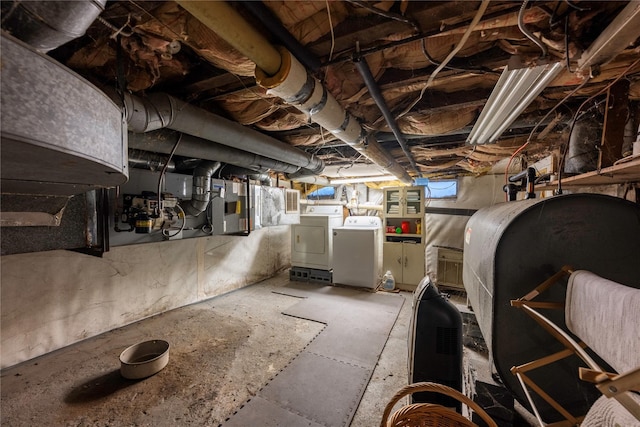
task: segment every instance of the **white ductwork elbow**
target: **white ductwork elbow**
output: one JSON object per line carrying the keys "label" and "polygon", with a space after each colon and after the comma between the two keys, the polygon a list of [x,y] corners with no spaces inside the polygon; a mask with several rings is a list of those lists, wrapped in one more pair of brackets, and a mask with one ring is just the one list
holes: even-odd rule
{"label": "white ductwork elbow", "polygon": [[363,130],[357,119],[344,110],[338,102],[328,91],[321,82],[310,75],[301,63],[284,48],[278,48],[282,58],[280,71],[271,77],[258,67],[255,71],[257,83],[266,88],[268,93],[279,97],[308,115],[313,122],[318,124],[349,145],[358,144],[364,137]]}

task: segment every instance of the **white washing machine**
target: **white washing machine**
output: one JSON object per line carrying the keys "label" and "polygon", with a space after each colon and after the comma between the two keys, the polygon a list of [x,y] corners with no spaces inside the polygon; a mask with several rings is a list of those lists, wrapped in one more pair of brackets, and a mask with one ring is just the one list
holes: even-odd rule
{"label": "white washing machine", "polygon": [[381,281],[382,275],[382,254],[383,232],[381,218],[372,216],[350,216],[345,219],[343,227],[334,228],[333,239],[333,254],[334,258],[333,267],[333,283],[375,289]]}
{"label": "white washing machine", "polygon": [[307,205],[305,212],[300,217],[300,223],[292,225],[291,234],[292,239],[291,248],[291,263],[293,267],[299,267],[330,271],[332,269],[333,249],[333,229],[343,225],[343,209],[341,205]]}

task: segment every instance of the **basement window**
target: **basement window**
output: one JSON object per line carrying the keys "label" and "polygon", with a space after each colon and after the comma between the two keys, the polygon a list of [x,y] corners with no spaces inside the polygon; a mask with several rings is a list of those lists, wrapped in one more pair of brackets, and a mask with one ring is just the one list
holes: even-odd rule
{"label": "basement window", "polygon": [[425,198],[430,199],[454,199],[457,197],[458,181],[454,179],[449,180],[441,180],[433,181],[429,180],[426,184],[423,184],[425,188]]}
{"label": "basement window", "polygon": [[307,195],[307,199],[322,200],[335,199],[335,188],[330,186],[322,187],[312,192]]}

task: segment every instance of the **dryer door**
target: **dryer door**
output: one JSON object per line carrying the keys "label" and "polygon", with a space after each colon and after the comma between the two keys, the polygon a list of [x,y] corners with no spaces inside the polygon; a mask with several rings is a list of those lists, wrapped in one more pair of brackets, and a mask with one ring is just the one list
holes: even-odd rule
{"label": "dryer door", "polygon": [[304,220],[302,224],[292,225],[292,265],[302,267],[326,270],[330,269],[330,252],[328,246],[328,232],[326,219],[320,218],[311,218]]}

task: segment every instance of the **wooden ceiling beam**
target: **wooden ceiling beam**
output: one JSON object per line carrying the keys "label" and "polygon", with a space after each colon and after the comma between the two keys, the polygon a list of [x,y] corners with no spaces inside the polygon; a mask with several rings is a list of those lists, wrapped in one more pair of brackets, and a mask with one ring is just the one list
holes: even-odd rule
{"label": "wooden ceiling beam", "polygon": [[[387,39],[403,32],[409,32],[413,30],[408,24],[388,19],[380,20],[374,15],[365,19],[360,18],[356,20],[348,19],[335,28],[333,41],[329,35],[317,42],[308,45],[309,50],[320,58],[327,57],[331,50],[338,52],[353,50],[357,41],[362,46],[369,46],[383,39]],[[411,7],[421,9],[408,11],[406,16],[420,23],[422,32],[427,33],[441,30],[444,22],[464,17],[471,16],[478,9],[480,1],[471,1],[431,2],[412,2]]]}

